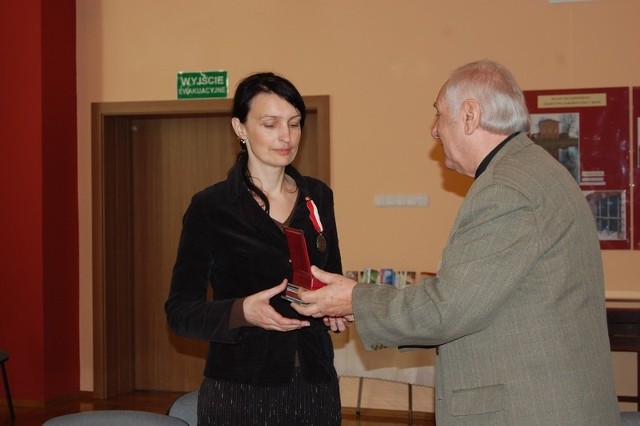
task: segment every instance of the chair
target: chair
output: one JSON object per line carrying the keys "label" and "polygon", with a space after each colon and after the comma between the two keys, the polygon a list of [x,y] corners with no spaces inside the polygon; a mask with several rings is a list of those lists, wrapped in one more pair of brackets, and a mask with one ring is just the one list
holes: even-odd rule
{"label": "chair", "polygon": [[162,414],[132,410],[98,410],[81,412],[59,416],[48,420],[43,423],[43,426],[142,426],[187,426],[186,422],[178,418]]}
{"label": "chair", "polygon": [[634,412],[621,412],[621,426],[636,426],[640,425],[640,412],[636,411],[632,411]]}
{"label": "chair", "polygon": [[394,380],[390,380],[378,378],[366,378],[361,376],[359,377],[356,409],[355,411],[358,418],[361,414],[361,409],[362,395],[364,384],[364,379],[372,380],[393,382],[406,384],[408,392],[408,407],[407,411],[408,417],[408,425],[413,425],[413,390],[412,383],[408,382],[399,382]]}
{"label": "chair", "polygon": [[168,411],[168,415],[174,417],[184,420],[189,426],[197,426],[197,412],[198,390],[195,390],[182,395],[175,400],[171,405]]}
{"label": "chair", "polygon": [[9,355],[5,350],[0,350],[0,369],[2,373],[2,377],[3,381],[10,420],[10,424],[13,424],[15,421],[15,414],[12,401],[11,395],[5,363],[9,359]]}

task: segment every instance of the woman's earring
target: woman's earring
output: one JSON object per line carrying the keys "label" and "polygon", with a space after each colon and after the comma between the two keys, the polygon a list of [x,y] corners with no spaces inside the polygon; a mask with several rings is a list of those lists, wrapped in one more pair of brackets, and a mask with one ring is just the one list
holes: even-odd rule
{"label": "woman's earring", "polygon": [[245,144],[246,146],[246,139],[242,139],[242,138],[238,141],[240,141],[240,144],[244,146]]}

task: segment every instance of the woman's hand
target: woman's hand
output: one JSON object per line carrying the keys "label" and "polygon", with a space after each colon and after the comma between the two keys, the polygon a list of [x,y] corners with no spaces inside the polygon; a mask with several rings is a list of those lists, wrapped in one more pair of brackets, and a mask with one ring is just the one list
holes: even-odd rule
{"label": "woman's hand", "polygon": [[252,325],[268,330],[272,330],[286,332],[310,326],[309,321],[282,317],[269,303],[269,299],[285,290],[287,283],[286,279],[277,286],[254,294],[245,298],[243,302],[243,312],[246,319]]}

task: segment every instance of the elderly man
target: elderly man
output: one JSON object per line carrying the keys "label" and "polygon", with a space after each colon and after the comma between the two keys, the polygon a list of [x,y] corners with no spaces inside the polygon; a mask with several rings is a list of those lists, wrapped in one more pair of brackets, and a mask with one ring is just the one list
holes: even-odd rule
{"label": "elderly man", "polygon": [[459,67],[442,87],[435,102],[436,117],[431,134],[442,143],[447,167],[475,179],[457,215],[444,251],[438,278],[399,290],[389,286],[362,284],[314,268],[314,275],[329,286],[300,295],[306,305],[294,305],[299,313],[316,317],[354,317],[360,337],[367,348],[438,346],[436,385],[436,420],[438,425],[595,425],[617,425],[620,421],[613,380],[607,329],[601,256],[593,216],[581,191],[565,168],[526,136],[529,129],[528,113],[522,92],[509,70],[494,62],[482,61]]}

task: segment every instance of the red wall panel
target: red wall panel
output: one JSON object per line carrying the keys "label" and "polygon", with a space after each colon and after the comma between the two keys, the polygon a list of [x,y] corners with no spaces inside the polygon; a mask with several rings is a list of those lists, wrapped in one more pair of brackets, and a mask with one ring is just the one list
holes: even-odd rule
{"label": "red wall panel", "polygon": [[0,130],[0,311],[0,346],[10,353],[11,358],[7,365],[14,398],[18,404],[24,400],[46,400],[79,391],[78,270],[78,248],[75,71],[75,2],[71,0],[52,1],[40,0],[0,3]]}

